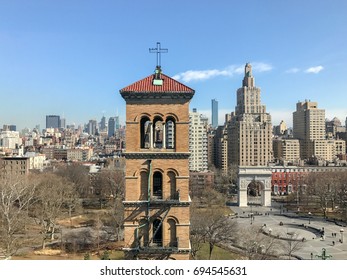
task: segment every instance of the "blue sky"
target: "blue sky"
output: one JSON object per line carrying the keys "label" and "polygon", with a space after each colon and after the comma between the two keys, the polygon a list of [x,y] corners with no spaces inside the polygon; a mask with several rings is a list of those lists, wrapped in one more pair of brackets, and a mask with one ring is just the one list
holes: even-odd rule
{"label": "blue sky", "polygon": [[0,124],[15,124],[21,129],[25,127],[33,128],[37,123],[44,127],[46,114],[64,115],[68,123],[82,124],[91,119],[100,120],[103,114],[108,118],[118,113],[124,123],[125,104],[119,93],[120,89],[153,73],[156,65],[156,56],[148,51],[156,46],[156,42],[161,42],[162,48],[168,48],[168,53],[162,55],[162,68],[164,73],[176,78],[197,91],[190,105],[210,117],[211,98],[219,101],[219,118],[222,125],[225,113],[234,111],[236,100],[236,91],[241,85],[245,63],[252,62],[256,85],[262,89],[262,102],[272,116],[273,124],[278,124],[282,118],[290,125],[297,102],[307,99],[318,102],[319,107],[326,109],[326,118],[337,116],[344,122],[347,115],[347,0],[304,0],[281,1],[275,0],[254,0],[242,1],[230,0],[198,1],[176,0],[147,1],[139,0],[128,1],[108,0],[90,1],[86,0],[34,1],[0,0]]}

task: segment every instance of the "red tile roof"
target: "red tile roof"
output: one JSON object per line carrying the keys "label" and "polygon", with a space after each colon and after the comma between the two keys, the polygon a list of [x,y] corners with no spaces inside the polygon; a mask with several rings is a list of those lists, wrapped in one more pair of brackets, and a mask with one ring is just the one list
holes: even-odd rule
{"label": "red tile roof", "polygon": [[163,85],[154,85],[153,82],[155,74],[153,74],[128,86],[120,90],[120,93],[132,93],[130,92],[137,93],[192,93],[196,92],[192,89],[177,81],[166,75],[161,73],[160,77],[163,81]]}

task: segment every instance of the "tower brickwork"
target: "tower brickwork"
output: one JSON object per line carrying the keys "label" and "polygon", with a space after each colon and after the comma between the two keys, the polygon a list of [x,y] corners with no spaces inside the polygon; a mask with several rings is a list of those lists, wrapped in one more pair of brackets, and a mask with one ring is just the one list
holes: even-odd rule
{"label": "tower brickwork", "polygon": [[154,74],[120,90],[120,93],[126,102],[126,162],[125,195],[123,203],[125,207],[124,220],[124,233],[126,258],[131,259],[189,259],[190,251],[190,242],[189,238],[190,224],[189,169],[189,103],[194,94],[194,90],[163,74],[158,66]]}

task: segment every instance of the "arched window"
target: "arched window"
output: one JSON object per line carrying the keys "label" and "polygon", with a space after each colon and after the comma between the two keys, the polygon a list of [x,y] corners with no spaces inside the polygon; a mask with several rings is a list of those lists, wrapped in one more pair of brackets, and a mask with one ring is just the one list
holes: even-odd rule
{"label": "arched window", "polygon": [[168,118],[165,125],[166,143],[166,148],[169,149],[174,149],[175,147],[175,122],[172,118]]}
{"label": "arched window", "polygon": [[163,189],[163,177],[161,172],[157,171],[153,173],[153,198],[156,199],[162,199],[163,195],[162,191]]}
{"label": "arched window", "polygon": [[168,219],[167,223],[168,223],[169,238],[169,247],[178,247],[177,233],[176,228],[176,221],[173,219]]}
{"label": "arched window", "polygon": [[149,246],[149,230],[148,223],[146,219],[142,219],[139,221],[138,238],[138,242],[139,242],[138,246],[142,247],[146,247]]}
{"label": "arched window", "polygon": [[153,125],[153,133],[154,131],[153,140],[154,148],[159,148],[159,149],[163,148],[164,132],[164,128],[162,119],[158,117],[157,116],[154,120]]}
{"label": "arched window", "polygon": [[148,173],[144,171],[143,170],[140,174],[140,196],[139,200],[148,200]]}
{"label": "arched window", "polygon": [[156,246],[162,247],[163,245],[163,238],[162,221],[159,219],[155,219],[153,223],[153,244],[158,245]]}
{"label": "arched window", "polygon": [[166,174],[168,174],[170,190],[170,199],[173,200],[179,200],[179,195],[177,191],[176,184],[176,174],[172,171],[170,171]]}
{"label": "arched window", "polygon": [[150,140],[151,128],[150,121],[148,117],[143,117],[141,118],[140,127],[140,134],[141,140],[140,138],[141,144],[141,148],[144,149],[149,149],[150,147]]}

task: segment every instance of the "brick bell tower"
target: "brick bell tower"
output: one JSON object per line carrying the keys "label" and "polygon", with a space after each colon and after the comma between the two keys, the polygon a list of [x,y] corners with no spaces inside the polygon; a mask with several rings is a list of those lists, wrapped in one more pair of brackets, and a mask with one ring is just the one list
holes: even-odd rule
{"label": "brick bell tower", "polygon": [[[124,220],[125,258],[130,259],[189,259],[190,251],[190,240],[189,236],[190,226],[189,167],[189,103],[194,94],[194,90],[171,78],[162,73],[159,58],[155,73],[120,90],[120,93],[126,102],[126,175],[125,179]],[[157,54],[160,58],[160,46],[158,42]]]}

